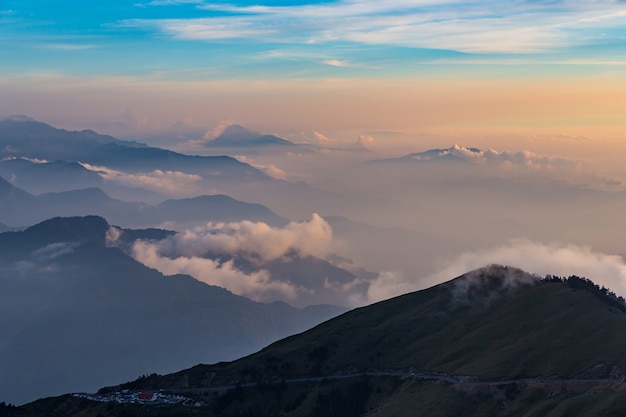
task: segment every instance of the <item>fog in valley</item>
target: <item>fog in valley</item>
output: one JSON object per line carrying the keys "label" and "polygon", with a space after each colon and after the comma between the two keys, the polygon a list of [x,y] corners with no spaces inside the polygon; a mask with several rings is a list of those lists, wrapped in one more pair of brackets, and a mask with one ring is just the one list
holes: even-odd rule
{"label": "fog in valley", "polygon": [[[13,211],[5,204],[5,226],[24,227],[53,216],[99,214],[119,228],[162,228],[176,233],[160,241],[138,240],[125,250],[138,261],[167,275],[182,273],[259,301],[283,301],[299,306],[328,303],[351,308],[435,284],[467,269],[490,263],[505,263],[535,273],[594,275],[618,292],[622,290],[622,215],[626,202],[623,179],[617,167],[599,167],[592,158],[583,158],[588,139],[561,137],[539,141],[527,140],[527,145],[542,143],[543,152],[525,148],[501,149],[469,143],[446,143],[447,137],[394,138],[388,134],[361,134],[352,139],[334,139],[317,132],[294,134],[290,139],[225,122],[192,139],[171,141],[179,162],[156,155],[147,145],[122,141],[93,133],[52,130],[63,141],[64,134],[112,144],[137,152],[126,162],[117,154],[92,156],[89,149],[69,155],[61,144],[41,150],[10,148],[5,145],[0,171],[6,182],[28,193],[35,206]],[[304,273],[296,263],[311,256],[347,273],[338,278],[321,271]],[[232,157],[225,166],[203,168],[191,155]],[[7,133],[34,122],[11,117],[4,122]],[[290,268],[271,272],[282,261],[290,263]]]}

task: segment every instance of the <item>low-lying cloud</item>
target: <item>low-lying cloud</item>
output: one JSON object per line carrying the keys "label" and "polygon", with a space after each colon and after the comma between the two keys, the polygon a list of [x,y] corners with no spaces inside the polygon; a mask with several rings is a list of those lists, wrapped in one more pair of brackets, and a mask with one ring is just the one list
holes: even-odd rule
{"label": "low-lying cloud", "polygon": [[142,188],[174,196],[185,196],[196,193],[201,190],[200,186],[203,179],[200,175],[194,174],[190,174],[178,171],[169,171],[155,170],[150,172],[140,173],[127,173],[101,166],[95,166],[81,162],[82,166],[89,170],[98,173],[103,179],[118,185],[134,188]]}
{"label": "low-lying cloud", "polygon": [[326,257],[332,238],[332,230],[329,224],[319,215],[313,214],[311,220],[304,222],[291,222],[283,228],[274,228],[262,222],[245,221],[229,223],[208,223],[204,226],[178,233],[157,243],[159,252],[166,256],[202,256],[208,253],[218,254],[241,255],[264,262],[274,260],[293,250],[303,256],[310,255],[321,257]]}
{"label": "low-lying cloud", "polygon": [[367,297],[367,302],[374,302],[409,292],[427,288],[449,280],[473,270],[494,264],[506,265],[518,268],[531,274],[542,276],[548,275],[565,276],[575,275],[588,278],[598,285],[607,287],[619,295],[626,296],[626,264],[621,256],[607,254],[596,251],[589,247],[569,244],[546,243],[536,242],[526,239],[515,239],[497,247],[464,253],[440,266],[437,272],[420,279],[416,277],[409,277],[400,273],[388,272],[381,273],[378,278],[371,282]]}
{"label": "low-lying cloud", "polygon": [[212,285],[223,287],[236,294],[248,297],[254,300],[265,302],[279,300],[290,301],[295,299],[300,289],[296,286],[290,283],[279,281],[272,281],[269,273],[264,270],[251,273],[244,273],[235,267],[232,260],[222,263],[218,261],[197,256],[179,256],[172,258],[160,255],[158,244],[139,241],[133,246],[133,254],[136,259],[149,267],[154,268],[166,275],[187,274],[202,282]]}
{"label": "low-lying cloud", "polygon": [[314,213],[310,221],[304,222],[292,222],[282,228],[274,228],[262,222],[212,223],[176,234],[160,241],[136,241],[133,247],[133,255],[136,260],[167,275],[180,274],[187,274],[207,284],[221,286],[236,294],[243,295],[258,301],[295,300],[299,294],[309,290],[295,283],[276,280],[272,280],[270,273],[262,269],[251,273],[244,272],[236,268],[232,259],[225,262],[209,259],[206,255],[224,255],[239,256],[258,264],[278,259],[293,250],[302,256],[312,255],[322,257],[326,255],[332,239],[332,231],[326,220]]}
{"label": "low-lying cloud", "polygon": [[560,276],[576,275],[588,278],[597,284],[606,286],[620,295],[626,295],[626,264],[621,256],[602,253],[594,250],[588,246],[551,244],[540,243],[525,239],[517,239],[492,249],[466,253],[460,256],[447,267],[433,277],[434,282],[441,281],[446,274],[448,279],[473,269],[489,264],[500,264],[514,266],[529,272],[543,276],[548,274]]}
{"label": "low-lying cloud", "polygon": [[474,148],[467,148],[456,144],[447,149],[442,149],[437,153],[417,154],[414,158],[418,160],[436,160],[451,156],[475,164],[489,166],[494,166],[504,171],[538,171],[562,169],[577,169],[581,167],[581,162],[564,157],[538,154],[527,150],[523,151],[514,152],[506,150],[500,151],[492,149],[482,150]]}
{"label": "low-lying cloud", "polygon": [[244,155],[237,155],[236,158],[239,161],[250,165],[255,168],[258,169],[270,177],[281,180],[288,180],[289,176],[286,172],[275,165],[271,163],[266,164],[262,164],[257,162],[253,159]]}

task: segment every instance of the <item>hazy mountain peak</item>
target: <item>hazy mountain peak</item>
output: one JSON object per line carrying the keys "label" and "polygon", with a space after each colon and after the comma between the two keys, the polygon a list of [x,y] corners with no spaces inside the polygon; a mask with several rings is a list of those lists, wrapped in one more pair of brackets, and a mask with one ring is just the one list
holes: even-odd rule
{"label": "hazy mountain peak", "polygon": [[472,303],[478,300],[488,303],[495,298],[514,292],[519,287],[538,284],[540,277],[511,266],[493,264],[466,273],[455,279],[443,284],[452,290],[454,303]]}
{"label": "hazy mountain peak", "polygon": [[432,161],[433,160],[452,160],[463,161],[479,156],[482,152],[480,149],[472,147],[469,148],[455,144],[453,146],[443,149],[434,149],[423,152],[410,154],[406,157],[416,160]]}
{"label": "hazy mountain peak", "polygon": [[47,220],[37,224],[25,230],[26,234],[36,236],[44,240],[52,242],[77,241],[94,241],[100,243],[104,243],[106,234],[109,228],[109,224],[104,218],[97,216],[87,216],[83,217],[58,217]]}
{"label": "hazy mountain peak", "polygon": [[27,116],[23,115],[10,115],[0,120],[4,121],[13,122],[36,122],[36,120]]}
{"label": "hazy mountain peak", "polygon": [[295,146],[294,143],[273,135],[265,135],[247,128],[241,125],[234,124],[225,128],[221,134],[205,145],[210,146],[226,147],[235,146],[267,146],[278,145]]}

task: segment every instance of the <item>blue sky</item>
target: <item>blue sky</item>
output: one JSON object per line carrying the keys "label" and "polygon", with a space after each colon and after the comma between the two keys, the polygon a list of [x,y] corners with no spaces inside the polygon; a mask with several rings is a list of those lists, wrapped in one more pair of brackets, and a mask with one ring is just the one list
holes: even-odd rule
{"label": "blue sky", "polygon": [[259,77],[382,77],[420,73],[463,72],[511,73],[524,72],[575,70],[595,72],[626,68],[626,3],[621,1],[509,1],[351,0],[318,2],[300,1],[219,2],[198,0],[72,1],[52,1],[13,0],[0,2],[1,71],[5,73],[44,72],[90,75],[129,75],[156,74],[161,77],[206,78]]}
{"label": "blue sky", "polygon": [[155,130],[184,125],[211,127],[228,120],[275,133],[314,130],[325,132],[379,130],[423,131],[443,128],[454,131],[480,127],[549,129],[579,136],[581,127],[626,128],[624,95],[626,87],[626,2],[618,0],[392,0],[278,1],[134,0],[96,1],[0,0],[0,116],[21,113],[67,128],[95,128],[108,133],[142,139],[147,129]]}

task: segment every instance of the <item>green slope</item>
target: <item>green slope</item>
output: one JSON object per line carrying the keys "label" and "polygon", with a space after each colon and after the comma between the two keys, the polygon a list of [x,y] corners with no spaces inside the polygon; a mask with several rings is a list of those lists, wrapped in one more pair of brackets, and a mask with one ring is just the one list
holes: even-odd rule
{"label": "green slope", "polygon": [[[189,415],[258,415],[311,416],[320,415],[417,416],[449,415],[506,416],[626,415],[626,385],[622,382],[626,369],[626,315],[621,301],[585,281],[545,281],[512,268],[493,266],[472,272],[444,284],[351,311],[301,334],[281,340],[254,354],[234,362],[199,366],[170,375],[145,378],[126,385],[129,389],[159,389],[178,390],[239,383],[245,388],[232,389],[225,394],[186,392],[207,403]],[[328,379],[294,382],[292,378],[325,374]],[[411,373],[445,376],[445,378],[423,379],[411,377]],[[341,379],[335,377],[350,373],[355,377]]]}

